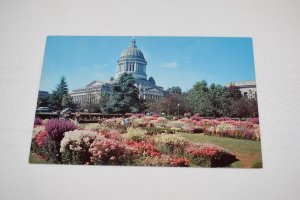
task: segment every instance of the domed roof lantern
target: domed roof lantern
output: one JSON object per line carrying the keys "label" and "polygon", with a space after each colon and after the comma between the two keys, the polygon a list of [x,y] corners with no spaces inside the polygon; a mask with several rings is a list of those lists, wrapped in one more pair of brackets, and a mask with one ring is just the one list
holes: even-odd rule
{"label": "domed roof lantern", "polygon": [[134,37],[132,37],[131,43],[131,47],[138,47],[136,45],[136,41]]}
{"label": "domed roof lantern", "polygon": [[136,41],[134,37],[132,37],[131,42],[128,48],[125,49],[121,54],[120,59],[123,58],[138,58],[144,60],[144,62],[146,62],[143,54],[141,50],[138,49],[136,45]]}

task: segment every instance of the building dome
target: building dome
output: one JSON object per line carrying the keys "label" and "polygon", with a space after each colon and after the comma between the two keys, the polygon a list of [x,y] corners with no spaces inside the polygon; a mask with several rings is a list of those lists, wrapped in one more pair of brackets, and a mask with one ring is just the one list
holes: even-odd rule
{"label": "building dome", "polygon": [[133,38],[131,42],[131,45],[126,49],[122,52],[120,57],[122,58],[123,57],[128,57],[132,58],[132,57],[144,59],[144,55],[143,55],[142,51],[137,48],[135,39]]}
{"label": "building dome", "polygon": [[120,59],[119,57],[118,62],[116,78],[118,77],[124,73],[132,74],[135,79],[138,80],[147,80],[146,69],[147,62],[144,57],[142,51],[137,48],[135,39],[133,38],[132,38],[130,46],[124,50],[121,54]]}

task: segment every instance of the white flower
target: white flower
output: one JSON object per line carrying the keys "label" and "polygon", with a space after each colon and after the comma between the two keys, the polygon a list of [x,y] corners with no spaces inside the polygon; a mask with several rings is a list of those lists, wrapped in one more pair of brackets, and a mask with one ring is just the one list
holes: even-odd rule
{"label": "white flower", "polygon": [[67,146],[69,146],[69,149],[73,151],[78,151],[82,150],[82,146],[90,146],[90,140],[99,141],[103,139],[104,137],[95,132],[86,130],[75,130],[73,131],[65,132],[64,137],[61,142],[61,145],[60,152],[64,152]]}

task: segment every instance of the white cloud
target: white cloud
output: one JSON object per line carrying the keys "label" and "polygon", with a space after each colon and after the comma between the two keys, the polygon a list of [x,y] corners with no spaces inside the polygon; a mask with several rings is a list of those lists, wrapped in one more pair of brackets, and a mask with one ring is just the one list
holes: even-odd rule
{"label": "white cloud", "polygon": [[178,64],[177,62],[166,62],[168,63],[163,63],[159,65],[162,67],[171,68],[175,68],[179,65]]}

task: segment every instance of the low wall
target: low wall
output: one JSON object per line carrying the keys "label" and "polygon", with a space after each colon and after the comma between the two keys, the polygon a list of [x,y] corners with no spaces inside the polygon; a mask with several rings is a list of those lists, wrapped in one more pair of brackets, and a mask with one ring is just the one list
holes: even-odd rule
{"label": "low wall", "polygon": [[[98,122],[100,118],[101,119],[105,118],[107,119],[111,118],[124,117],[129,117],[133,114],[112,114],[94,113],[87,113],[81,112],[79,121],[81,123],[91,123]],[[58,113],[37,113],[34,115],[42,119],[47,119],[56,118],[60,117],[56,114]],[[245,121],[249,118],[230,118],[233,120],[241,121]],[[68,117],[74,119],[75,113],[70,113]],[[203,117],[206,119],[217,119],[214,117]]]}
{"label": "low wall", "polygon": [[[79,113],[81,118],[84,120],[89,121],[97,121],[97,119],[108,118],[106,119],[110,118],[123,117],[128,117],[132,115],[130,114],[111,114],[93,113]],[[45,119],[57,118],[60,116],[56,113],[36,113],[35,116],[40,117],[38,118]],[[70,118],[74,118],[75,114],[76,113],[70,113],[69,116]]]}

